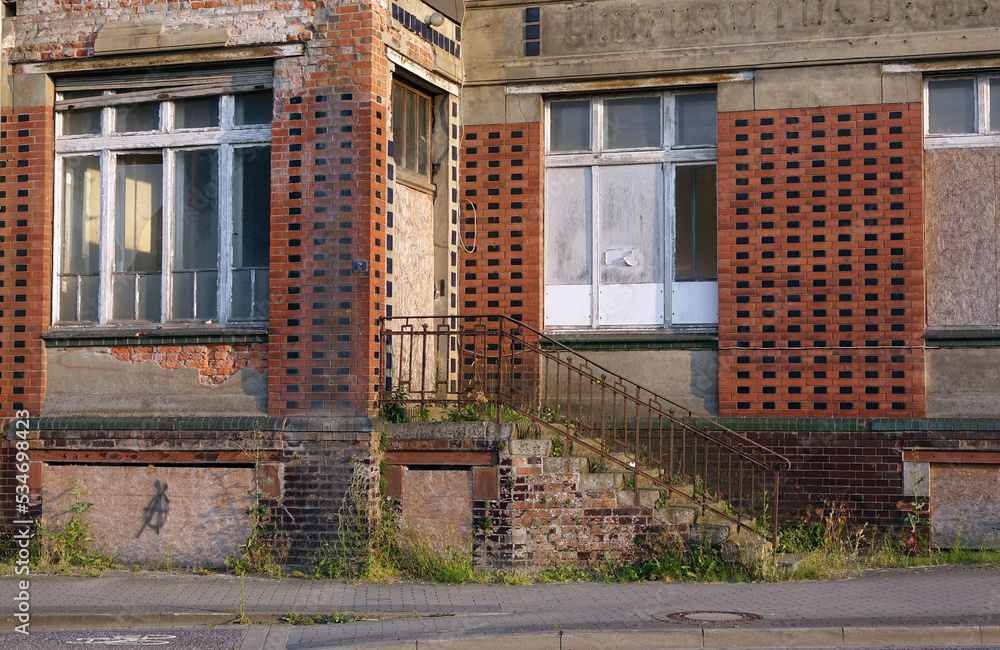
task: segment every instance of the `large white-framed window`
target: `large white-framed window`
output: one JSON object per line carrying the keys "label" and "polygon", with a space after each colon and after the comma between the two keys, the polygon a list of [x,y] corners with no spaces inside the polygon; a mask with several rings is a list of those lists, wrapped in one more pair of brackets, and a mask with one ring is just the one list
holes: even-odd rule
{"label": "large white-framed window", "polygon": [[1000,71],[973,74],[926,77],[924,81],[924,118],[925,146],[929,148],[1000,146]]}
{"label": "large white-framed window", "polygon": [[716,164],[717,155],[716,96],[711,90],[575,98],[554,98],[546,102],[545,213],[545,324],[548,329],[651,328],[714,324],[718,323]]}
{"label": "large white-framed window", "polygon": [[269,73],[224,76],[229,92],[219,92],[220,79],[201,76],[186,77],[157,87],[147,79],[122,76],[110,81],[77,79],[59,89],[56,106],[54,304],[53,317],[55,325],[182,322],[217,323],[263,322],[267,319],[270,212],[270,147],[273,104]]}

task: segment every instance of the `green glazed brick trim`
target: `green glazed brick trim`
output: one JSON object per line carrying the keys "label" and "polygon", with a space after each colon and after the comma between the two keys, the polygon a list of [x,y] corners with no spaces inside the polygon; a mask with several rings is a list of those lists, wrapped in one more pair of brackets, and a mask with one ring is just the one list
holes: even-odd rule
{"label": "green glazed brick trim", "polygon": [[[858,418],[805,418],[727,417],[714,420],[719,424],[734,431],[741,432],[765,431],[772,432],[882,432],[886,433],[903,432],[955,432],[1000,431],[1000,418],[880,418],[876,419]],[[699,426],[704,426],[708,421],[701,420]]]}
{"label": "green glazed brick trim", "polygon": [[[575,350],[584,351],[601,351],[664,350],[679,349],[677,350],[718,349],[718,335],[714,333],[691,333],[657,332],[655,333],[636,333],[616,334],[612,333],[590,334],[553,334],[551,338]],[[543,341],[542,348],[551,347]]]}
{"label": "green glazed brick trim", "polygon": [[973,330],[932,330],[925,333],[925,346],[929,348],[977,348],[1000,347],[1000,329],[977,329]]}
{"label": "green glazed brick trim", "polygon": [[374,419],[363,417],[325,418],[300,418],[292,417],[282,418],[259,416],[233,417],[163,417],[115,416],[111,417],[75,416],[42,417],[30,419],[30,430],[49,431],[244,431],[255,430],[273,432],[353,432],[366,433],[375,430],[378,423]]}
{"label": "green glazed brick trim", "polygon": [[181,332],[177,331],[123,332],[94,331],[88,330],[70,332],[57,330],[49,332],[42,336],[45,346],[49,348],[106,347],[125,347],[167,345],[232,345],[268,343],[268,333],[260,330],[238,331],[199,331]]}
{"label": "green glazed brick trim", "polygon": [[719,424],[734,431],[741,432],[765,431],[778,432],[784,431],[797,432],[866,432],[871,430],[866,426],[868,420],[856,418],[808,418],[776,417],[772,418],[764,417],[727,417],[715,419]]}

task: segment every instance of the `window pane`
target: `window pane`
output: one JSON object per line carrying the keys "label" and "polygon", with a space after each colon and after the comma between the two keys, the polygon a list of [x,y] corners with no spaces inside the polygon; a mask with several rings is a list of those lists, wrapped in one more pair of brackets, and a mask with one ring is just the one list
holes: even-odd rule
{"label": "window pane", "polygon": [[[113,318],[160,321],[159,287],[162,264],[162,156],[158,154],[129,154],[117,158],[114,268],[116,275],[113,284],[114,299]],[[134,305],[138,290],[138,308]]]}
{"label": "window pane", "polygon": [[253,297],[252,278],[253,270],[234,269],[232,276],[232,295],[230,311],[230,317],[235,320],[245,320],[250,318]]}
{"label": "window pane", "polygon": [[620,99],[606,100],[604,104],[604,148],[612,149],[660,147],[661,120],[660,101],[658,97],[640,97]]}
{"label": "window pane", "polygon": [[[61,135],[99,135],[101,131],[101,108],[87,108],[83,109],[72,109],[61,112],[62,120]],[[68,100],[100,96],[103,91],[69,91],[60,93],[61,99]]]}
{"label": "window pane", "polygon": [[429,145],[428,141],[430,120],[429,119],[429,99],[420,95],[415,95],[417,106],[417,149],[416,153],[417,159],[417,172],[424,175],[429,175]]}
{"label": "window pane", "polygon": [[551,102],[550,107],[550,151],[568,151],[591,150],[590,139],[591,107],[589,99],[569,101]]}
{"label": "window pane", "polygon": [[[267,318],[267,288],[266,271],[269,261],[270,146],[241,148],[234,151],[233,188],[233,268],[231,310],[233,319],[258,318]],[[264,269],[263,287],[253,286],[260,276],[242,269]]]}
{"label": "window pane", "polygon": [[269,272],[265,269],[258,269],[253,271],[254,288],[253,286],[254,303],[252,317],[253,319],[266,319],[268,315],[267,306],[268,308]]}
{"label": "window pane", "polygon": [[717,141],[717,108],[716,95],[712,93],[698,93],[700,94],[678,95],[675,99],[676,123],[675,144],[679,146],[706,145],[714,145]]}
{"label": "window pane", "polygon": [[127,132],[159,131],[159,117],[160,105],[156,102],[143,103],[120,105],[115,107],[115,131],[120,133]]}
{"label": "window pane", "polygon": [[84,274],[95,274],[99,271],[100,201],[100,160],[98,156],[79,156],[64,158],[63,163],[64,173],[62,242],[61,255],[61,273]]}
{"label": "window pane", "polygon": [[403,152],[405,148],[403,143],[404,123],[405,118],[404,97],[405,91],[397,84],[393,84],[392,111],[392,135],[394,144],[393,157],[397,165],[404,166],[404,157]]}
{"label": "window pane", "polygon": [[405,103],[404,114],[405,118],[404,143],[404,168],[408,169],[412,171],[417,171],[417,146],[418,130],[416,103],[416,95],[408,90],[404,92]]}
{"label": "window pane", "polygon": [[100,161],[98,156],[66,157],[63,161],[64,186],[63,191],[63,211],[61,243],[59,319],[65,321],[78,321],[77,309],[80,309],[79,320],[97,320],[96,306],[98,297],[100,223]]}
{"label": "window pane", "polygon": [[954,133],[976,133],[975,96],[975,79],[955,79],[957,80],[928,81],[928,110],[929,114],[928,132],[933,134]]}
{"label": "window pane", "polygon": [[[176,318],[214,319],[219,317],[215,310],[217,285],[209,289],[206,278],[217,278],[219,250],[219,218],[218,151],[213,149],[176,152],[174,243],[174,285],[173,297],[175,301],[173,315]],[[181,296],[177,285],[179,276],[186,275],[185,271],[201,271],[192,278],[184,280],[184,285],[193,292],[197,281],[199,311],[195,314],[190,312],[194,304],[193,294]],[[205,292],[211,292],[212,311],[203,311],[201,307],[209,305]]]}
{"label": "window pane", "polygon": [[1000,78],[989,79],[990,91],[989,130],[993,132],[1000,132]]}
{"label": "window pane", "polygon": [[178,129],[219,127],[219,97],[206,97],[180,100],[174,102],[174,126]]}
{"label": "window pane", "polygon": [[598,238],[600,273],[598,282],[613,284],[654,283],[663,281],[662,174],[660,164],[604,166],[600,168],[598,184],[600,189]]}
{"label": "window pane", "polygon": [[268,124],[272,123],[273,105],[272,93],[268,90],[239,94],[235,96],[234,125],[239,126],[261,124]]}
{"label": "window pane", "polygon": [[192,319],[195,317],[194,312],[194,281],[195,271],[183,272],[174,272],[172,275],[172,299],[171,303],[172,315],[173,319]]}
{"label": "window pane", "polygon": [[196,303],[197,309],[195,317],[200,320],[213,320],[218,318],[217,312],[218,294],[218,271],[198,271],[195,276],[196,282]]}
{"label": "window pane", "polygon": [[102,109],[98,108],[89,108],[86,109],[71,110],[62,112],[62,135],[99,135],[101,132],[101,115]]}
{"label": "window pane", "polygon": [[675,281],[715,279],[717,272],[716,169],[715,165],[681,166],[676,168],[675,184],[676,210],[676,232]]}

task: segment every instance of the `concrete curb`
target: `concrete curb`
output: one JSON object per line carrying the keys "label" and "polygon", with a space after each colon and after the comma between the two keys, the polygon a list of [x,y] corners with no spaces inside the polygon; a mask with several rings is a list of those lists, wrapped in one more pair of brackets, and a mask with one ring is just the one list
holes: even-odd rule
{"label": "concrete curb", "polygon": [[[32,630],[59,629],[76,629],[130,627],[196,626],[201,625],[221,625],[234,622],[236,618],[232,612],[154,612],[152,613],[31,613],[30,625]],[[0,620],[0,625],[4,629],[10,629],[19,624],[14,616],[2,616]]]}
{"label": "concrete curb", "polygon": [[[813,628],[723,628],[680,630],[657,632],[591,632],[577,631],[539,635],[508,636],[499,638],[474,638],[476,650],[616,650],[717,649],[737,647],[768,648],[816,647],[829,648],[860,648],[915,643],[922,646],[979,646],[1000,634],[1000,627],[970,626],[889,626]],[[469,647],[473,637],[437,640],[419,639],[419,650],[463,650]],[[417,641],[376,645],[352,645],[356,650],[416,650]],[[243,650],[257,650],[244,645]]]}
{"label": "concrete curb", "polygon": [[[622,650],[699,648],[710,650],[735,647],[776,648],[806,647],[843,648],[883,647],[892,645],[951,646],[971,646],[1000,643],[1000,626],[881,626],[794,628],[747,627],[674,629],[659,632],[641,631],[570,631],[496,637],[466,637],[446,639],[419,639],[419,647],[424,650],[465,650],[474,638],[477,650]],[[30,624],[33,630],[223,625],[235,623],[237,617],[231,612],[156,612],[150,613],[34,613]],[[269,650],[283,648],[293,626],[273,624],[281,614],[269,612],[247,612],[255,624],[250,626],[240,650]],[[352,645],[359,650],[415,650],[417,641],[372,645]],[[3,629],[11,629],[16,620],[13,616],[2,616]],[[386,612],[384,618],[409,617],[414,613]],[[382,618],[379,612],[365,612],[368,617]]]}

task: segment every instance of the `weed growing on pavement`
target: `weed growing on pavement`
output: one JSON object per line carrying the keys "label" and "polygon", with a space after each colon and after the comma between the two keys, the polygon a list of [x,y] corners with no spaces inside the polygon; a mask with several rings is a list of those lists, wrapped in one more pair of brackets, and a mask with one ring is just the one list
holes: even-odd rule
{"label": "weed growing on pavement", "polygon": [[353,622],[364,618],[359,616],[349,616],[333,610],[329,615],[322,612],[318,612],[314,614],[300,614],[290,611],[278,618],[279,623],[295,625],[309,625],[340,624]]}

